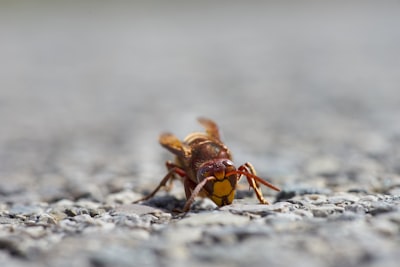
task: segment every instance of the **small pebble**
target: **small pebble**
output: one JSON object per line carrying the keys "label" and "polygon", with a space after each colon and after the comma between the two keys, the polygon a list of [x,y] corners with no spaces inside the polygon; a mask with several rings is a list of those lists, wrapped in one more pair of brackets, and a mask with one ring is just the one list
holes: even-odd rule
{"label": "small pebble", "polygon": [[360,198],[352,194],[346,193],[338,193],[333,196],[328,197],[327,201],[330,203],[335,204],[352,203],[358,202]]}
{"label": "small pebble", "polygon": [[316,194],[307,194],[309,195],[304,195],[304,200],[305,200],[312,204],[317,205],[321,205],[328,202],[328,197],[327,199],[326,195]]}
{"label": "small pebble", "polygon": [[235,213],[243,214],[244,213],[260,214],[260,215],[273,212],[288,212],[293,206],[293,204],[289,202],[279,202],[272,204],[268,205],[260,204],[241,204],[237,203],[230,205],[224,206],[219,209],[222,211],[229,211]]}
{"label": "small pebble", "polygon": [[35,214],[39,214],[44,212],[43,208],[37,205],[23,205],[18,204],[14,205],[10,208],[9,213],[15,215],[26,215]]}
{"label": "small pebble", "polygon": [[338,207],[333,204],[326,204],[322,206],[314,206],[311,210],[311,211],[315,217],[328,217],[328,216],[338,212],[343,212],[344,210],[344,208],[342,208]]}

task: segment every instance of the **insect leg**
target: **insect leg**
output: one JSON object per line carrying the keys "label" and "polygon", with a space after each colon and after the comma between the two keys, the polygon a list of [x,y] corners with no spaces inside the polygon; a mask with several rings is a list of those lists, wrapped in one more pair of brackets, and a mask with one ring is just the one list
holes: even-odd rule
{"label": "insect leg", "polygon": [[151,193],[144,197],[138,200],[133,202],[134,203],[136,203],[147,200],[151,198],[163,187],[165,187],[168,180],[173,179],[175,174],[181,175],[181,176],[186,174],[183,170],[178,167],[172,167],[166,175],[161,181],[159,184]]}
{"label": "insect leg", "polygon": [[[203,188],[207,182],[217,179],[213,176],[209,176],[200,182],[192,191],[190,196],[185,204],[183,211],[186,212],[190,209],[191,205],[193,202],[195,198],[200,192]],[[185,192],[186,190],[186,185],[185,187]],[[186,180],[188,180],[187,178]]]}
{"label": "insect leg", "polygon": [[[255,180],[254,178],[247,176],[246,177],[250,187],[253,188],[254,192],[255,192],[258,199],[261,204],[269,204],[269,202],[268,201],[264,199],[261,189],[259,185]],[[256,172],[252,164],[248,162],[238,167],[238,170],[255,175],[256,175]]]}
{"label": "insect leg", "polygon": [[[182,177],[186,176],[186,174],[179,166],[174,163],[170,161],[166,161],[166,166],[168,171],[169,171],[174,168],[175,168],[176,172],[174,172]],[[165,185],[165,189],[168,193],[173,187],[173,183],[175,179],[175,175],[174,177],[173,175],[169,181],[169,183]]]}
{"label": "insect leg", "polygon": [[183,179],[183,183],[185,191],[185,195],[187,200],[191,197],[192,192],[195,188],[197,184],[187,177],[184,177]]}

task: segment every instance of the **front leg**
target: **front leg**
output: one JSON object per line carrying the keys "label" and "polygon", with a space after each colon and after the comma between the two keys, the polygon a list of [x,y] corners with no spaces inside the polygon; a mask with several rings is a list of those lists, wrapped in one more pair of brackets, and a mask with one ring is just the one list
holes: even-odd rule
{"label": "front leg", "polygon": [[[177,174],[182,177],[186,177],[186,172],[176,165],[170,162],[167,162],[166,164],[169,171],[159,184],[151,193],[144,197],[140,199],[133,202],[134,203],[136,203],[147,200],[153,197],[162,187],[166,187],[168,191],[172,186],[172,181],[174,178],[175,174]],[[170,179],[170,183],[168,186],[167,183]]]}
{"label": "front leg", "polygon": [[[170,161],[166,161],[166,167],[168,171],[169,171],[175,168],[175,173],[179,175],[181,178],[186,177],[186,173],[176,164]],[[171,191],[173,187],[173,183],[176,178],[174,174],[169,181],[169,183],[164,185],[165,191],[169,192],[170,191]]]}
{"label": "front leg", "polygon": [[[264,198],[260,187],[256,180],[255,180],[252,176],[256,176],[257,177],[256,171],[251,163],[248,162],[238,167],[238,170],[243,172],[247,179],[249,185],[254,191],[255,192],[258,199],[261,204],[269,204],[269,202]],[[246,176],[246,175],[245,173],[247,173],[251,174],[253,175],[251,176]]]}
{"label": "front leg", "polygon": [[192,203],[206,184],[206,183],[216,179],[214,176],[209,176],[203,180],[198,184],[195,183],[185,176],[184,180],[184,184],[186,196],[187,200],[184,206],[183,211],[185,213],[189,211]]}

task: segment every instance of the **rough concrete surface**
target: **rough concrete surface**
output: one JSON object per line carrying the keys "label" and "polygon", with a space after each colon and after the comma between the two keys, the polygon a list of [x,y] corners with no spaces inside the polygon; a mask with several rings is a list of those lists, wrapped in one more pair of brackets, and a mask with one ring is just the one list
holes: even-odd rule
{"label": "rough concrete surface", "polygon": [[[197,1],[122,2],[116,1],[0,1],[0,266],[7,266],[282,266],[365,266],[396,267],[400,261],[400,4],[396,1],[355,2],[277,1]],[[170,193],[160,192],[153,200],[140,204],[131,203],[154,188],[166,172],[164,162],[173,157],[158,145],[158,135],[164,131],[171,131],[181,138],[193,131],[201,130],[195,119],[199,116],[207,116],[219,122],[226,143],[233,151],[236,165],[252,162],[259,174],[283,190],[277,193],[263,187],[264,196],[273,204],[261,206],[243,182],[233,204],[217,209],[209,199],[197,200],[186,217],[178,216],[172,211],[184,203],[183,186],[177,183]]]}

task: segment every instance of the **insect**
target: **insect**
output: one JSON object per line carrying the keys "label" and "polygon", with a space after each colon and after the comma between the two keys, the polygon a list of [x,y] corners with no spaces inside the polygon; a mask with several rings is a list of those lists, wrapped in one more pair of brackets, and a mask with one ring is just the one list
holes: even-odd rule
{"label": "insect", "polygon": [[254,167],[248,162],[236,168],[232,160],[232,156],[230,151],[220,138],[219,128],[215,122],[206,118],[199,118],[198,120],[205,129],[205,133],[196,132],[189,134],[182,142],[174,135],[170,133],[162,133],[159,139],[160,144],[176,156],[174,162],[167,161],[166,165],[168,172],[155,189],[149,194],[143,198],[136,201],[134,203],[150,199],[163,187],[171,187],[173,179],[181,179],[183,183],[186,197],[187,200],[183,208],[184,213],[189,210],[194,200],[197,196],[206,197],[210,198],[217,206],[230,205],[233,201],[238,182],[241,177],[245,176],[249,185],[254,191],[258,199],[261,204],[269,204],[264,198],[259,185],[262,184],[276,191],[280,191],[280,189],[257,176]]}

